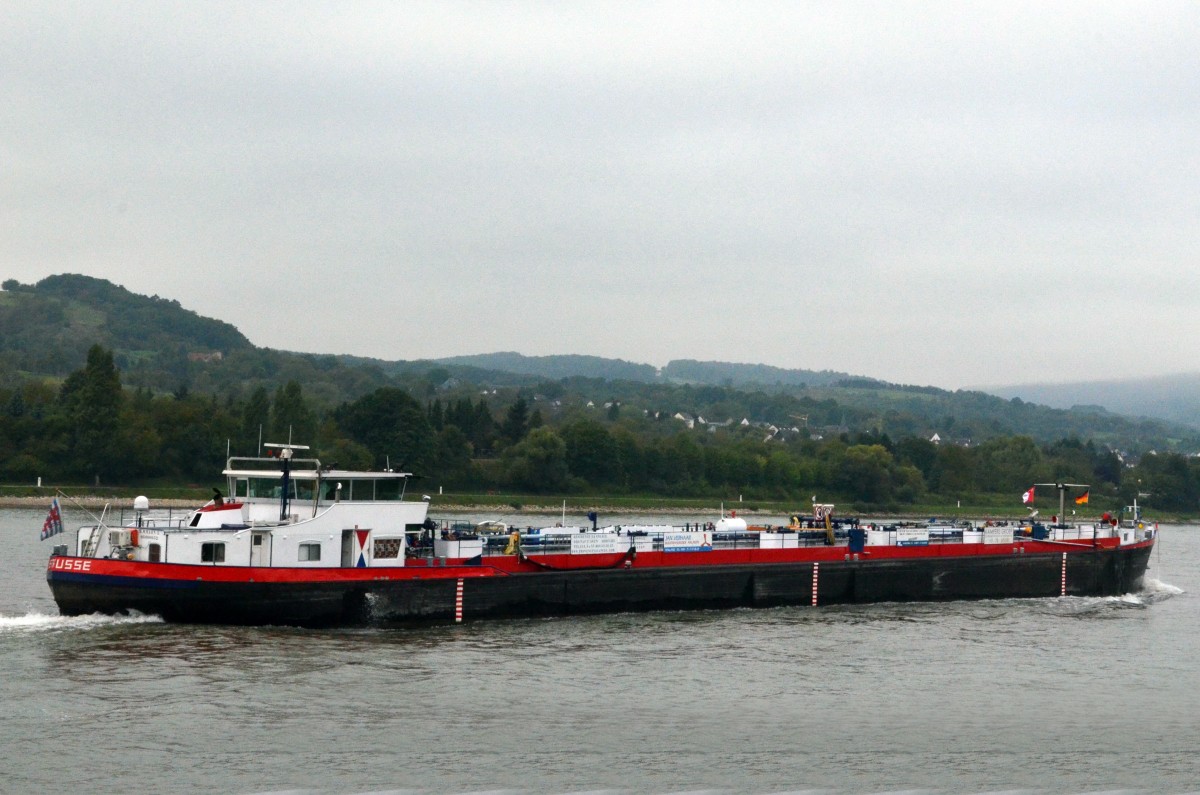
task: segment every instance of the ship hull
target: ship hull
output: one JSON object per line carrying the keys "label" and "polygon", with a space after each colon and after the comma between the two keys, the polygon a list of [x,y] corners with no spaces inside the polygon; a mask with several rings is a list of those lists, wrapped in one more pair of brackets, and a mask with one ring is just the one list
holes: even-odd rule
{"label": "ship hull", "polygon": [[63,615],[140,612],[179,622],[317,626],[441,622],[514,617],[574,615],[621,612],[988,599],[1117,595],[1140,590],[1154,542],[1129,546],[999,555],[942,555],[802,561],[510,571],[467,565],[395,570],[386,577],[367,569],[323,570],[185,566],[52,556],[46,578]]}

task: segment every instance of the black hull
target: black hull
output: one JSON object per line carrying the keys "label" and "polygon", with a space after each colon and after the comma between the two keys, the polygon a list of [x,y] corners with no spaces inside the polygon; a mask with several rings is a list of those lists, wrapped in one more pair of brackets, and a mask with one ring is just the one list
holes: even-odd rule
{"label": "black hull", "polygon": [[[52,573],[47,578],[63,615],[136,612],[161,615],[167,621],[233,624],[272,624],[314,626],[441,622],[507,617],[558,616],[621,612],[813,605],[814,563],[775,564],[552,571],[504,576],[347,582],[229,583],[178,580],[162,581]],[[821,562],[816,580],[817,605],[1050,597],[1063,595],[1063,554],[1028,554]],[[1135,548],[1073,552],[1066,556],[1065,593],[1071,596],[1109,596],[1140,590],[1152,547],[1148,545]],[[462,582],[461,612],[457,606],[458,582]]]}

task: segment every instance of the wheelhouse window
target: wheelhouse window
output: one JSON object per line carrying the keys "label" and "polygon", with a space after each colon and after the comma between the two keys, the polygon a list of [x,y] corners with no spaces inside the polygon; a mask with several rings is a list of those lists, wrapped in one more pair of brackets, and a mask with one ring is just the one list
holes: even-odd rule
{"label": "wheelhouse window", "polygon": [[402,481],[397,479],[380,479],[375,482],[375,499],[381,501],[398,501],[401,496]]}
{"label": "wheelhouse window", "polygon": [[310,501],[314,499],[316,495],[316,484],[315,480],[303,479],[292,480],[292,498],[304,501]]}
{"label": "wheelhouse window", "polygon": [[344,499],[351,499],[355,501],[399,501],[402,496],[404,480],[396,478],[388,478],[386,479],[358,479],[347,481],[342,495]]}
{"label": "wheelhouse window", "polygon": [[279,476],[273,476],[268,478],[250,478],[248,482],[248,496],[256,498],[272,498],[279,499],[281,496],[282,485]]}
{"label": "wheelhouse window", "polygon": [[221,542],[206,542],[201,544],[201,561],[208,563],[223,563],[225,560],[225,543]]}
{"label": "wheelhouse window", "polygon": [[309,562],[321,560],[321,545],[318,543],[300,543],[298,553],[298,560],[301,562]]}

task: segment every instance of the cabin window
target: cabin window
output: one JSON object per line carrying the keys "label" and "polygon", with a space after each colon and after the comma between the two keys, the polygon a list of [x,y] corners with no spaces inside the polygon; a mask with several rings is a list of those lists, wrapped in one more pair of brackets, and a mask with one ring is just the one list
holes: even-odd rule
{"label": "cabin window", "polygon": [[273,477],[269,478],[254,478],[249,480],[249,496],[260,498],[272,498],[277,499],[281,498],[281,481],[279,477]]}
{"label": "cabin window", "polygon": [[373,557],[377,559],[395,559],[399,558],[402,545],[402,539],[398,538],[378,538],[374,540],[373,551]]}
{"label": "cabin window", "polygon": [[293,498],[303,501],[310,501],[314,499],[316,494],[316,483],[312,480],[293,480]]}
{"label": "cabin window", "polygon": [[321,545],[318,543],[303,543],[299,545],[298,560],[302,562],[321,561]]}
{"label": "cabin window", "polygon": [[375,484],[375,496],[376,500],[396,501],[400,499],[402,481],[398,479],[388,479],[386,480],[378,480]]}
{"label": "cabin window", "polygon": [[161,545],[157,543],[152,543],[148,545],[148,562],[161,562]]}
{"label": "cabin window", "polygon": [[348,482],[351,492],[350,499],[357,501],[373,501],[374,497],[373,481],[365,480],[356,480]]}
{"label": "cabin window", "polygon": [[201,544],[201,561],[211,563],[223,563],[225,560],[225,543],[221,542],[207,542]]}

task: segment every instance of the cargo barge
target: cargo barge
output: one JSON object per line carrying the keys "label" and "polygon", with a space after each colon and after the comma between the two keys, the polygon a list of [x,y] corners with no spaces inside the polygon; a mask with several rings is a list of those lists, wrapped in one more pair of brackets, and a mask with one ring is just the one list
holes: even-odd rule
{"label": "cargo barge", "polygon": [[[429,498],[406,499],[407,472],[338,470],[296,455],[308,449],[297,445],[270,445],[273,456],[229,459],[224,472],[228,490],[197,509],[178,516],[153,515],[145,498],[137,499],[131,519],[110,526],[103,521],[79,528],[71,545],[57,545],[47,564],[46,580],[63,615],[139,612],[178,622],[320,626],[466,621],[521,616],[563,616],[612,612],[979,599],[1118,595],[1140,589],[1157,531],[1143,520],[1070,525],[1054,523],[880,525],[835,517],[830,505],[814,505],[813,515],[776,527],[751,527],[736,514],[685,526],[639,525],[513,529],[496,522],[473,528],[443,527],[428,517]],[[1060,484],[1060,501],[1072,484]]]}

